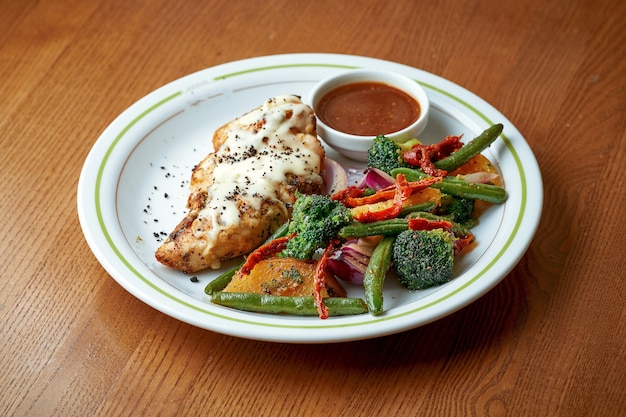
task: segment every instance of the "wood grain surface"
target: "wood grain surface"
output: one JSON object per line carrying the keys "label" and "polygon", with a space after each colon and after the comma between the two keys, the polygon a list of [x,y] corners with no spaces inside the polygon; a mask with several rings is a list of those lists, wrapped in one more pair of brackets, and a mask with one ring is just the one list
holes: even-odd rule
{"label": "wood grain surface", "polygon": [[[507,0],[373,1],[196,1],[0,0],[0,412],[2,416],[183,415],[226,416],[626,416],[626,248],[626,188],[624,177],[626,138],[626,2],[619,0]],[[402,63],[442,76],[476,93],[505,114],[523,134],[537,156],[545,187],[544,213],[535,238],[521,262],[495,289],[461,311],[428,325],[396,335],[358,342],[312,345],[292,345],[244,340],[199,329],[164,315],[130,295],[107,274],[90,251],[79,226],[76,205],[77,182],[85,157],[104,128],[128,106],[159,86],[198,70],[242,58],[293,52],[325,52],[368,56]]]}

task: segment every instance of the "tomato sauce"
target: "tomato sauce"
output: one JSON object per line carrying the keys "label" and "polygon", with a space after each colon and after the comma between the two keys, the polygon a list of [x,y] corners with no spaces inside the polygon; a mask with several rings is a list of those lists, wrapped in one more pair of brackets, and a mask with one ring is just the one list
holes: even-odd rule
{"label": "tomato sauce", "polygon": [[372,136],[392,133],[404,129],[414,122],[419,118],[421,109],[418,102],[406,93],[383,83],[371,82],[358,82],[341,86],[332,90],[320,99],[316,109],[316,116],[327,125],[342,132],[355,135]]}

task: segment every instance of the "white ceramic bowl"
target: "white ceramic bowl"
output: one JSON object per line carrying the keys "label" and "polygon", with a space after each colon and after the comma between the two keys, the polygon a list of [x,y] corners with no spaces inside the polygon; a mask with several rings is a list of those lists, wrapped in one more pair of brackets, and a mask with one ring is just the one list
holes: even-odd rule
{"label": "white ceramic bowl", "polygon": [[[408,126],[395,132],[379,133],[399,142],[403,142],[416,137],[424,130],[428,122],[430,106],[427,94],[417,81],[403,75],[389,71],[365,69],[356,69],[347,71],[324,79],[317,84],[310,93],[311,105],[316,112],[319,108],[320,100],[329,92],[344,85],[362,82],[373,82],[385,84],[404,92],[417,101],[420,107],[420,113],[418,119]],[[376,135],[363,136],[345,133],[331,127],[321,119],[318,114],[317,121],[317,133],[329,146],[348,158],[360,161],[366,161],[368,150],[371,146]]]}

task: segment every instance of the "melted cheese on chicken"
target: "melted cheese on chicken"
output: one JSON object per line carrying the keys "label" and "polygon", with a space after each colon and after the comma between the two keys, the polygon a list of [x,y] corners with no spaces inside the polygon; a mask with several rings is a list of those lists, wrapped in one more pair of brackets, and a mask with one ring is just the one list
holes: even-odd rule
{"label": "melted cheese on chicken", "polygon": [[257,108],[218,129],[213,136],[214,152],[209,154],[193,171],[191,181],[191,191],[187,204],[189,212],[155,253],[159,262],[185,272],[193,272],[207,268],[219,268],[223,262],[249,252],[258,246],[289,218],[296,191],[305,193],[320,192],[324,183],[320,174],[324,157],[324,149],[317,138],[313,110],[296,96],[289,95],[272,98]]}

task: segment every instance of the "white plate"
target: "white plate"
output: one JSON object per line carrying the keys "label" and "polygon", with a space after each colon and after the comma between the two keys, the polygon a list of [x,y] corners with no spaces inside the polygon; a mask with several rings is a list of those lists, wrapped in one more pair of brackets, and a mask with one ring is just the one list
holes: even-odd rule
{"label": "white plate", "polygon": [[[537,228],[542,209],[543,189],[540,172],[533,153],[520,133],[502,114],[476,95],[438,76],[400,64],[365,57],[323,54],[291,54],[255,58],[224,64],[189,75],[157,89],[131,106],[110,124],[95,143],[86,160],[80,176],[77,199],[80,222],[87,241],[96,257],[109,274],[130,293],[165,314],[199,327],[238,337],[278,342],[315,343],[356,340],[396,333],[432,322],[462,308],[486,293],[508,274],[524,254]],[[184,215],[191,168],[212,150],[211,139],[215,129],[276,95],[295,93],[308,102],[308,93],[317,81],[332,74],[359,67],[389,69],[412,77],[426,89],[432,104],[432,112],[428,128],[419,138],[426,142],[435,142],[450,134],[463,134],[467,141],[494,123],[504,123],[504,134],[485,153],[499,168],[509,195],[506,204],[490,207],[474,230],[478,244],[473,250],[459,258],[455,267],[456,278],[449,283],[426,291],[408,292],[390,278],[385,285],[384,315],[376,317],[369,315],[321,319],[241,312],[211,304],[204,293],[204,287],[220,271],[207,271],[195,275],[198,282],[192,282],[191,277],[163,266],[154,260],[154,253],[165,233],[169,233]],[[349,167],[360,168],[329,149],[327,155]],[[350,296],[363,296],[362,288],[345,285]]]}

